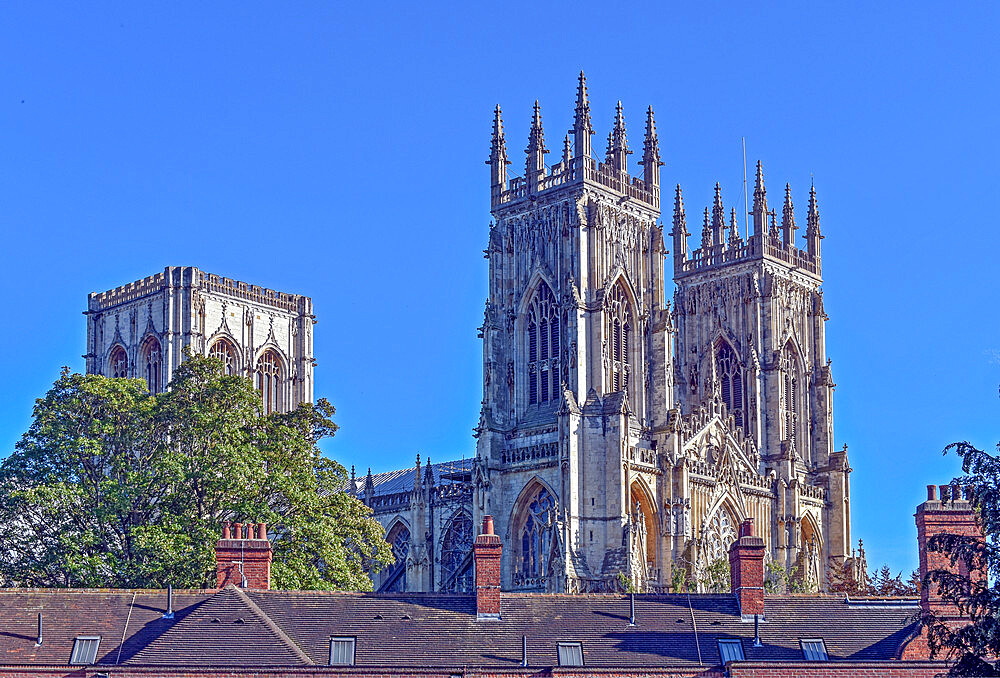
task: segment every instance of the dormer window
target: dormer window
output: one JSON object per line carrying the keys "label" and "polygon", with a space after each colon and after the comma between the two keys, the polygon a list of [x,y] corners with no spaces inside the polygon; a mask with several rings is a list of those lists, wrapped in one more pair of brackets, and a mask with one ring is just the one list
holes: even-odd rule
{"label": "dormer window", "polygon": [[826,661],[829,659],[823,638],[801,638],[800,643],[804,659],[808,661]]}
{"label": "dormer window", "polygon": [[75,639],[69,664],[80,665],[90,665],[95,664],[101,638],[101,636],[80,636]]}
{"label": "dormer window", "polygon": [[330,646],[329,664],[332,666],[351,666],[355,665],[355,654],[356,638],[352,637],[331,637]]}
{"label": "dormer window", "polygon": [[745,656],[741,639],[731,639],[719,638],[718,645],[720,654],[721,662],[724,665],[731,661],[741,661],[745,660]]}
{"label": "dormer window", "polygon": [[582,642],[561,642],[557,644],[558,660],[559,666],[584,666],[584,662],[582,646]]}

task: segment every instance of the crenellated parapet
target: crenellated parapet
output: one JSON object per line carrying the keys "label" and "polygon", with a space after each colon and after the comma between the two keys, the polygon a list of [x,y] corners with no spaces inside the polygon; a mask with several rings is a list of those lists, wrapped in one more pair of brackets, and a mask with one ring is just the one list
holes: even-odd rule
{"label": "crenellated parapet", "polygon": [[777,212],[768,208],[762,165],[758,160],[753,209],[747,216],[752,218],[754,232],[741,234],[734,207],[727,225],[720,184],[716,183],[713,207],[705,209],[700,246],[689,252],[687,240],[686,217],[680,186],[676,189],[673,232],[674,274],[678,278],[741,262],[765,260],[777,262],[820,279],[822,275],[821,266],[820,242],[823,238],[819,225],[819,215],[814,186],[810,188],[805,249],[795,245],[796,225],[790,185],[786,184],[780,227]]}
{"label": "crenellated parapet", "polygon": [[617,105],[612,129],[608,135],[608,145],[603,163],[592,156],[591,136],[594,132],[591,123],[590,108],[585,79],[581,71],[578,88],[574,127],[565,138],[560,161],[552,165],[545,163],[546,148],[539,104],[535,102],[526,155],[525,172],[523,176],[508,177],[507,165],[510,165],[499,105],[495,112],[490,158],[486,162],[491,168],[491,208],[536,198],[553,189],[575,184],[600,186],[623,200],[633,200],[659,211],[659,169],[662,165],[652,108],[648,108],[642,160],[638,163],[644,167],[642,176],[629,175],[627,159],[633,152],[629,149],[621,101]]}

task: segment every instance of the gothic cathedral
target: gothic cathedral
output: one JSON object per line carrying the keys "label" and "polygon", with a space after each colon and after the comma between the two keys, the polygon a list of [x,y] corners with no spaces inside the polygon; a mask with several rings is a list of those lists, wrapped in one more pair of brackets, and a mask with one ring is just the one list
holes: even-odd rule
{"label": "gothic cathedral", "polygon": [[591,112],[585,80],[580,73],[573,128],[563,141],[560,160],[550,167],[539,106],[534,106],[523,177],[508,176],[509,160],[500,109],[495,112],[490,158],[492,223],[488,241],[489,292],[483,325],[483,399],[475,458],[386,473],[355,480],[357,492],[385,524],[398,564],[376,580],[382,590],[466,590],[471,584],[471,539],[483,515],[491,514],[506,545],[502,565],[503,587],[522,591],[587,592],[618,590],[624,585],[659,592],[684,579],[704,587],[708,571],[724,557],[741,521],[752,518],[772,560],[794,572],[808,588],[823,588],[833,568],[850,567],[849,467],[845,450],[834,450],[831,397],[834,385],[825,351],[819,216],[814,190],[810,191],[804,249],[798,249],[790,188],[786,187],[780,225],[768,205],[762,169],[758,162],[752,210],[753,233],[741,238],[734,209],[727,220],[718,184],[713,207],[705,210],[700,246],[689,252],[686,215],[679,185],[674,195],[671,237],[675,287],[673,303],[666,301],[660,186],[661,160],[652,108],[646,114],[639,173],[629,174],[629,147],[622,107],[616,109],[603,163],[593,158]]}

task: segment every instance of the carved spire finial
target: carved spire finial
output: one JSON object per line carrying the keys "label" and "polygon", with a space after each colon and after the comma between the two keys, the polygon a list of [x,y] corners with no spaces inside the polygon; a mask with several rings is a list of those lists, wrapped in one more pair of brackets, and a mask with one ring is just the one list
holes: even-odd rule
{"label": "carved spire finial", "polygon": [[701,239],[701,247],[703,254],[708,252],[709,249],[713,243],[712,238],[711,220],[709,208],[706,206],[704,210],[703,227]]}
{"label": "carved spire finial", "polygon": [[364,486],[364,491],[366,502],[374,495],[374,485],[372,473],[369,466]]}
{"label": "carved spire finial", "polygon": [[766,191],[764,183],[762,164],[758,159],[756,169],[756,175],[753,201],[754,235],[761,234],[767,231],[767,222],[768,212],[766,198]]}
{"label": "carved spire finial", "polygon": [[820,229],[820,218],[814,185],[811,185],[808,207],[806,236],[808,253],[816,260],[819,260],[821,248],[820,242],[825,236],[822,235]]}
{"label": "carved spire finial", "polygon": [[485,163],[491,166],[491,185],[505,187],[507,179],[507,166],[511,163],[508,158],[500,106],[496,105],[491,143],[490,157]]}
{"label": "carved spire finial", "polygon": [[644,180],[647,185],[659,186],[659,168],[664,164],[661,159],[652,105],[647,108],[646,126],[643,149],[643,157],[639,164],[644,167]]}
{"label": "carved spire finial", "polygon": [[713,207],[712,212],[712,232],[713,236],[712,241],[712,245],[723,245],[725,242],[725,232],[726,226],[724,209],[721,196],[721,186],[719,182],[716,182],[715,186]]}
{"label": "carved spire finial", "polygon": [[791,194],[790,184],[786,183],[785,196],[783,209],[782,230],[783,240],[786,245],[794,245],[794,234],[797,229],[794,217],[794,211]]}
{"label": "carved spire finial", "polygon": [[574,136],[574,153],[577,158],[589,158],[591,154],[591,136],[594,132],[592,127],[588,94],[584,72],[581,70],[578,81],[577,96],[573,131],[571,130]]}
{"label": "carved spire finial", "polygon": [[618,170],[623,172],[627,171],[627,156],[633,152],[628,148],[626,131],[621,101],[617,102],[615,117],[613,128],[609,138],[609,157],[612,165]]}
{"label": "carved spire finial", "polygon": [[681,187],[678,183],[675,190],[675,196],[673,216],[673,229],[670,234],[673,239],[673,248],[675,264],[675,269],[687,258],[687,238],[690,234],[686,230],[686,218],[682,194]]}
{"label": "carved spire finial", "polygon": [[568,169],[573,156],[573,143],[570,134],[566,134],[564,141],[564,145],[562,157],[563,170]]}
{"label": "carved spire finial", "polygon": [[729,238],[729,242],[730,246],[735,246],[739,244],[741,240],[737,219],[735,206],[731,211]]}
{"label": "carved spire finial", "polygon": [[415,474],[414,489],[418,491],[421,487],[422,476],[421,471],[421,465],[420,456],[418,452],[416,456]]}
{"label": "carved spire finial", "polygon": [[549,152],[545,147],[540,109],[538,100],[535,100],[526,156],[526,171],[525,175],[530,193],[536,191],[540,180],[545,174],[545,164],[544,155]]}

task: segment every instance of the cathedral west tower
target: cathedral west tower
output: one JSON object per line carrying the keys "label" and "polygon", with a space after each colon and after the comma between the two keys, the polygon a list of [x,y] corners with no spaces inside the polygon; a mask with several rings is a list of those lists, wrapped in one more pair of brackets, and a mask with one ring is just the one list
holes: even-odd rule
{"label": "cathedral west tower", "polygon": [[846,451],[834,448],[831,371],[826,357],[820,247],[822,237],[815,191],[810,191],[804,249],[795,245],[797,228],[789,187],[780,216],[770,208],[759,164],[754,195],[753,234],[740,235],[734,210],[727,219],[720,185],[704,215],[699,248],[689,251],[687,218],[679,186],[673,194],[672,245],[675,291],[672,305],[666,301],[660,183],[662,162],[652,108],[646,111],[641,153],[632,153],[621,103],[612,113],[603,161],[594,156],[592,114],[586,83],[581,73],[571,130],[556,144],[546,139],[538,102],[531,115],[522,175],[515,176],[499,106],[495,109],[489,159],[491,222],[488,238],[489,285],[483,324],[483,393],[475,459],[433,464],[368,476],[353,486],[386,527],[398,564],[376,579],[379,590],[471,590],[474,529],[490,513],[505,544],[500,568],[504,589],[569,592],[619,591],[625,585],[647,591],[713,588],[742,521],[754,519],[769,558],[807,590],[826,587],[836,570],[855,566],[850,557],[849,468]]}

